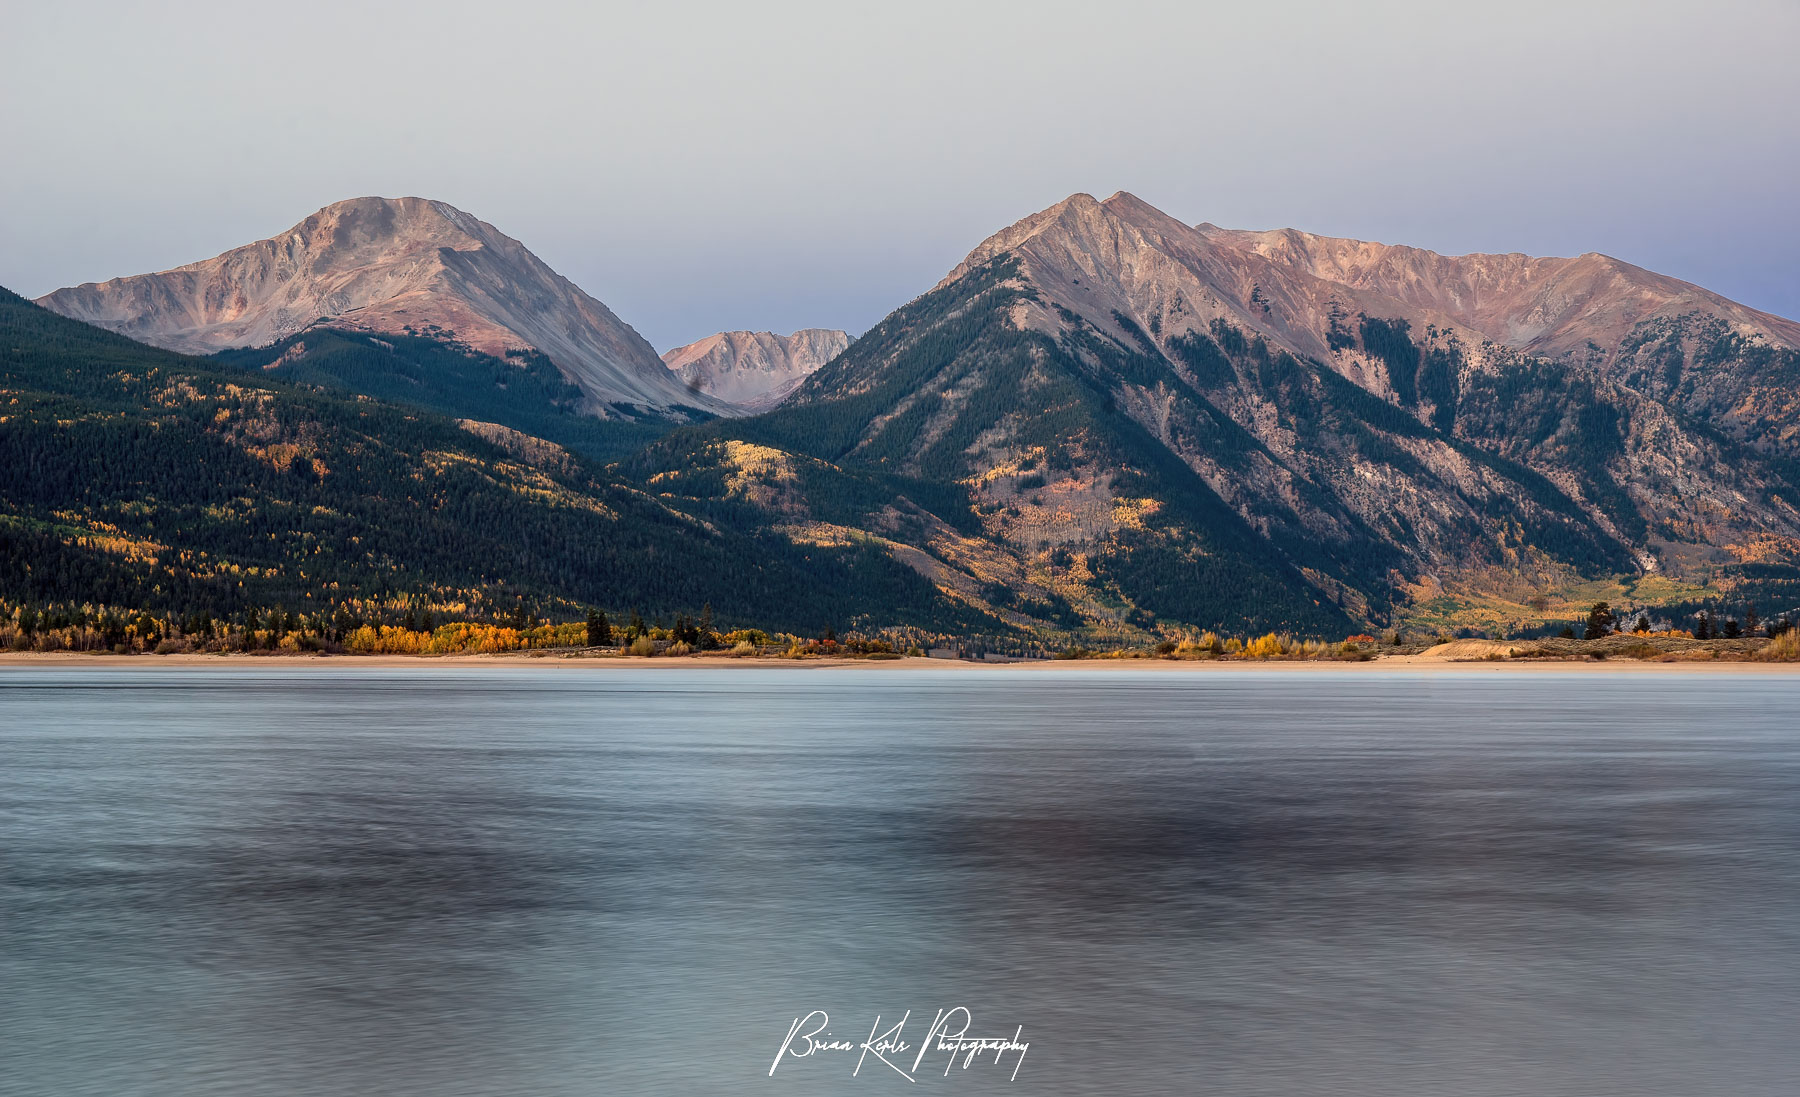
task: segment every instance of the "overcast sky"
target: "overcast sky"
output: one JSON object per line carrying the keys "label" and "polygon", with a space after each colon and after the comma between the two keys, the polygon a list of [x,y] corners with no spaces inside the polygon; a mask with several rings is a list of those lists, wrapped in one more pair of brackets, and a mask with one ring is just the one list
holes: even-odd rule
{"label": "overcast sky", "polygon": [[277,233],[330,201],[365,194],[441,198],[498,226],[615,310],[661,350],[723,329],[865,328],[925,289],[990,232],[1072,193],[1129,190],[1180,219],[1249,228],[1285,226],[1448,251],[1605,252],[1791,317],[1800,317],[1800,22],[1798,0],[1449,3],[955,2],[568,3],[0,3],[0,283],[24,294],[178,265]]}

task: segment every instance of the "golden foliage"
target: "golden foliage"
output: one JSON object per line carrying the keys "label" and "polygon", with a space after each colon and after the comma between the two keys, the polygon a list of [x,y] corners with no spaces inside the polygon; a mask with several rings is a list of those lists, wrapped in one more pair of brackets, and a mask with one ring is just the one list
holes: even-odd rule
{"label": "golden foliage", "polygon": [[1244,648],[1244,654],[1249,657],[1261,659],[1280,657],[1288,654],[1288,646],[1280,636],[1272,632],[1250,641]]}
{"label": "golden foliage", "polygon": [[1800,661],[1800,630],[1789,629],[1776,636],[1755,653],[1758,660],[1778,661]]}
{"label": "golden foliage", "polygon": [[585,623],[574,623],[546,626],[523,631],[509,627],[470,623],[456,623],[443,626],[432,632],[416,631],[397,626],[362,626],[344,636],[343,644],[350,651],[372,654],[437,655],[458,654],[493,654],[534,648],[575,646],[585,642]]}

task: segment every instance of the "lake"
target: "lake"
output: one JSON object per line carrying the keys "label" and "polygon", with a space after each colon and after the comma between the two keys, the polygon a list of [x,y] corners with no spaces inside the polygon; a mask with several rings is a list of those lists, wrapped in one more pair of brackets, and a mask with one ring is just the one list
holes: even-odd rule
{"label": "lake", "polygon": [[[378,667],[271,663],[265,667],[0,668],[0,1093],[201,1097],[897,1093],[1344,1095],[1781,1095],[1800,1091],[1800,677],[1703,673],[1555,675],[1528,671],[951,669]],[[858,1044],[907,1017],[898,1068],[837,1050],[775,1059],[796,1020],[825,1010],[832,1039]],[[946,1051],[905,1072],[936,1013],[966,1007],[968,1033],[1030,1044],[948,1069]]]}

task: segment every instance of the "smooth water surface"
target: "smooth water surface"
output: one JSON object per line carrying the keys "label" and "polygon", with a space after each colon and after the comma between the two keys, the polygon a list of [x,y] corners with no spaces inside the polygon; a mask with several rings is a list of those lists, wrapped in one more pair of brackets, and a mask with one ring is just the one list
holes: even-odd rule
{"label": "smooth water surface", "polygon": [[941,1093],[1331,1095],[1796,1094],[1800,1076],[1800,677],[1720,675],[1068,670],[363,668],[333,663],[263,668],[0,669],[0,1093],[86,1097],[839,1094],[915,1091],[897,1072],[833,1052],[768,1068],[795,1017],[823,1008],[836,1038],[858,1041],[912,1009],[911,1041],[941,1007],[968,1006],[974,1035],[1022,1036],[1031,1046],[1012,1083],[1013,1054],[950,1071],[933,1055],[914,1084]]}

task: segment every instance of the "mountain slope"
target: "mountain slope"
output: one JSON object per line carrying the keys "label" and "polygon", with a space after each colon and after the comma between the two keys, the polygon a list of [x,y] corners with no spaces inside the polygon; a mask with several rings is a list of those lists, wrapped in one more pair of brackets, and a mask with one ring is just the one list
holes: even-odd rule
{"label": "mountain slope", "polygon": [[531,350],[543,354],[583,394],[582,411],[614,416],[622,409],[663,413],[693,406],[710,413],[721,409],[672,380],[649,344],[603,305],[557,274],[517,241],[446,203],[416,198],[358,198],[327,206],[282,234],[176,269],[58,290],[39,299],[50,310],[168,349],[199,355],[228,348],[269,346],[318,324],[366,332],[441,337],[496,359]]}
{"label": "mountain slope", "polygon": [[[1500,343],[1448,316],[1420,312],[1384,290],[1406,280],[1364,277],[1358,285],[1324,281],[1308,265],[1279,263],[1264,252],[1217,246],[1216,235],[1188,228],[1126,194],[1101,203],[1079,195],[985,243],[971,259],[1002,250],[1021,258],[1023,274],[1045,294],[1046,305],[1022,312],[1018,322],[1047,332],[1065,329],[1070,312],[1110,339],[1144,344],[1175,366],[1220,324],[1305,360],[1313,360],[1454,441],[1470,442],[1546,476],[1606,534],[1645,551],[1666,547],[1677,557],[1691,544],[1720,546],[1764,535],[1793,536],[1796,516],[1773,462],[1747,454],[1769,444],[1767,426],[1739,417],[1708,417],[1699,402],[1668,401],[1666,392],[1632,385],[1616,365],[1663,312],[1632,327],[1625,343],[1553,359]],[[1213,397],[1236,420],[1278,452],[1308,419],[1300,415],[1285,427],[1265,413],[1280,401],[1259,381],[1224,381]],[[1618,327],[1611,296],[1565,305],[1564,312],[1593,315],[1583,326],[1559,325],[1563,337],[1599,338]],[[1775,402],[1751,400],[1744,363],[1718,359],[1705,366],[1731,399],[1767,409]],[[1773,358],[1765,373],[1786,376],[1791,352],[1775,344],[1786,322],[1770,320],[1748,353],[1764,350]],[[1332,490],[1344,500],[1368,496],[1370,483],[1396,486],[1391,478],[1360,476]],[[1686,308],[1706,295],[1698,290],[1669,297],[1661,308]],[[1371,500],[1364,517],[1405,506],[1404,499]],[[1542,297],[1515,287],[1516,300],[1539,301]],[[1432,554],[1413,551],[1416,562],[1429,564]],[[1708,313],[1701,322],[1726,322]],[[1200,467],[1205,455],[1188,455]]]}
{"label": "mountain slope", "polygon": [[900,624],[941,629],[1000,628],[947,601],[913,572],[863,545],[796,545],[789,539],[716,527],[560,448],[489,424],[454,422],[363,397],[345,398],[164,351],[58,316],[0,289],[0,602],[107,603],[122,609],[225,614],[277,605],[310,615],[350,601],[385,607],[404,603],[494,617],[520,608],[571,615],[585,605],[664,616],[712,605],[721,620],[816,633],[826,627]]}
{"label": "mountain slope", "polygon": [[735,496],[762,510],[746,517],[808,540],[828,536],[877,544],[964,603],[1032,630],[1120,638],[1164,623],[1221,628],[1295,629],[1316,634],[1347,631],[1350,620],[1299,568],[1265,553],[1257,535],[1200,479],[1114,404],[1106,377],[1042,334],[1012,325],[1013,313],[1035,299],[1004,257],[974,270],[898,311],[805,381],[785,406],[767,415],[683,430],[651,448],[635,468],[685,506]]}
{"label": "mountain slope", "polygon": [[769,332],[736,331],[720,333],[663,353],[662,360],[688,388],[727,401],[746,411],[763,411],[778,405],[805,377],[844,350],[851,342],[846,332],[827,329],[803,329],[785,337]]}

